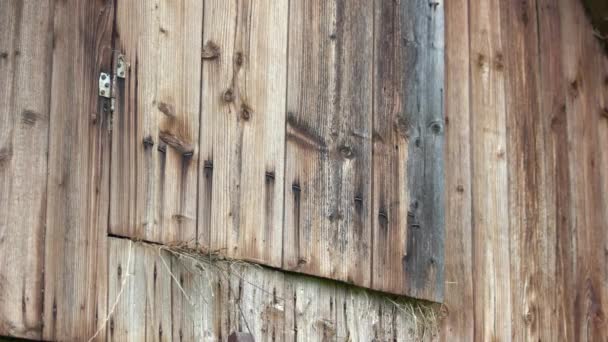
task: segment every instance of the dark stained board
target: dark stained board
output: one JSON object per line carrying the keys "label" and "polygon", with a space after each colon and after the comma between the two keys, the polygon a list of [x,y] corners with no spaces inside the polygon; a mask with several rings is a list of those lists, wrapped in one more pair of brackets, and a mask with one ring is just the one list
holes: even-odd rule
{"label": "dark stained board", "polygon": [[167,243],[176,241],[194,243],[196,238],[198,147],[200,104],[201,43],[203,12],[203,3],[199,1],[157,1],[118,1],[114,44],[115,54],[122,53],[128,66],[125,79],[116,79],[116,103],[112,123],[112,171],[110,220],[109,233],[152,241]]}
{"label": "dark stained board", "polygon": [[[98,96],[98,79],[101,71],[111,72],[111,36],[114,10],[112,2],[55,1],[54,6],[53,45],[49,143],[44,271],[44,320],[43,340],[85,340],[94,335],[106,314],[107,278],[107,225],[109,201],[110,124],[109,101]],[[103,331],[97,337],[101,340],[106,339]]]}
{"label": "dark stained board", "polygon": [[40,339],[42,332],[41,318],[43,302],[43,278],[45,218],[47,197],[46,177],[50,112],[50,93],[52,58],[52,47],[53,3],[49,1],[1,1],[0,6],[0,335]]}

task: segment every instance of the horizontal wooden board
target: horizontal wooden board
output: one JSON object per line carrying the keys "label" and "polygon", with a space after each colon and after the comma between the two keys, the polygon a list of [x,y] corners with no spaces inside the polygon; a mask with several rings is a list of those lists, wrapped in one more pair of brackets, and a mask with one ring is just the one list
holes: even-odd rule
{"label": "horizontal wooden board", "polygon": [[111,237],[109,241],[109,284],[108,305],[111,312],[107,335],[110,340],[170,340],[181,341],[200,340],[209,341],[224,340],[233,332],[250,332],[257,341],[281,341],[285,340],[304,341],[320,340],[335,341],[360,341],[381,340],[411,341],[428,340],[433,336],[432,326],[425,330],[421,314],[427,312],[425,308],[413,315],[412,308],[399,300],[376,293],[317,278],[290,274],[246,263],[214,260],[208,256],[192,254],[160,246]]}

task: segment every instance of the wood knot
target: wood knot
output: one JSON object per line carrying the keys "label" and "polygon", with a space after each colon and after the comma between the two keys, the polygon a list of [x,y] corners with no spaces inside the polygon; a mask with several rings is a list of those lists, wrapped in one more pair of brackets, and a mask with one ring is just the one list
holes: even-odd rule
{"label": "wood knot", "polygon": [[234,96],[233,92],[231,88],[229,88],[223,93],[222,98],[224,102],[229,103],[233,102],[234,98]]}
{"label": "wood knot", "polygon": [[343,158],[347,159],[351,159],[354,157],[354,153],[352,148],[350,146],[346,145],[339,147],[339,151]]}
{"label": "wood knot", "polygon": [[494,66],[496,70],[501,71],[504,69],[504,59],[502,53],[497,53],[494,59]]}
{"label": "wood knot", "polygon": [[241,107],[241,111],[240,115],[243,120],[246,121],[250,120],[251,116],[252,116],[252,112],[251,108],[246,105],[244,105]]}
{"label": "wood knot", "polygon": [[569,83],[569,93],[572,98],[576,98],[578,96],[579,92],[579,83],[578,79],[576,79]]}
{"label": "wood knot", "polygon": [[0,54],[0,58],[3,59],[7,59],[8,57],[8,52],[1,52]]}
{"label": "wood knot", "polygon": [[241,67],[243,65],[244,61],[243,53],[242,52],[238,52],[235,54],[234,61],[234,62],[237,67]]}
{"label": "wood knot", "polygon": [[203,48],[202,53],[202,59],[207,59],[211,60],[216,59],[220,56],[220,49],[218,45],[214,42],[209,40],[210,41],[207,41]]}
{"label": "wood knot", "polygon": [[603,107],[600,112],[600,115],[604,118],[608,119],[608,107]]}
{"label": "wood knot", "polygon": [[442,131],[442,126],[440,122],[436,121],[432,122],[431,122],[428,127],[433,134],[440,134]]}
{"label": "wood knot", "polygon": [[464,192],[464,188],[463,185],[459,185],[461,184],[457,185],[456,190],[458,193],[462,193]]}
{"label": "wood knot", "polygon": [[479,53],[477,57],[477,64],[481,69],[486,63],[486,58],[483,54]]}
{"label": "wood knot", "polygon": [[157,107],[162,113],[168,116],[173,118],[176,116],[175,111],[175,109],[173,105],[168,103],[163,102],[159,102],[159,103]]}

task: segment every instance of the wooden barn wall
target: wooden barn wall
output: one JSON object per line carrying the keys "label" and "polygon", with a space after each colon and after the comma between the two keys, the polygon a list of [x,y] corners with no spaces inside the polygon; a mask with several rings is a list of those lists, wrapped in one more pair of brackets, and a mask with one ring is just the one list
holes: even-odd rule
{"label": "wooden barn wall", "polygon": [[[151,340],[220,336],[247,326],[262,339],[293,339],[327,340],[414,339],[415,324],[377,294],[363,294],[343,285],[254,267],[239,268],[238,276],[224,280],[183,269],[189,265],[156,245],[135,244],[107,233],[159,241],[194,240],[221,248],[235,236],[212,235],[211,227],[226,217],[211,215],[216,205],[232,213],[230,158],[239,158],[251,174],[260,173],[263,181],[241,178],[238,186],[247,198],[264,199],[237,216],[266,228],[287,205],[295,221],[304,211],[293,208],[296,202],[314,207],[311,212],[328,209],[301,194],[303,184],[292,181],[303,165],[276,157],[292,148],[322,149],[317,140],[304,139],[292,123],[316,123],[314,117],[284,116],[285,147],[269,146],[266,126],[278,123],[257,121],[258,107],[275,116],[282,106],[325,108],[327,100],[318,88],[315,93],[297,94],[299,76],[326,88],[320,75],[290,74],[267,82],[259,95],[254,80],[264,79],[276,63],[251,64],[240,49],[267,62],[282,57],[297,63],[313,63],[315,41],[302,41],[292,16],[312,9],[282,2],[185,2],[177,9],[165,1],[0,1],[0,335],[49,340],[85,340],[97,333],[96,340],[146,337]],[[578,0],[482,1],[453,0],[428,4],[429,9],[445,7],[445,187],[446,191],[445,294],[439,340],[529,340],[600,341],[608,339],[608,63]],[[399,80],[405,67],[390,42],[403,37],[389,26],[408,28],[395,14],[394,2],[377,1],[362,8],[376,22],[373,38],[351,8],[349,17],[312,23],[331,38],[333,29],[356,30],[365,42],[395,59],[360,54],[340,56],[342,83],[361,68],[375,85],[352,105],[377,112],[373,124],[385,140],[401,144],[401,137],[379,120],[396,114],[386,94],[401,93],[409,86]],[[97,79],[100,71],[111,72],[117,49],[127,54],[131,68],[115,102],[116,121],[109,121],[110,101],[97,98]],[[245,254],[234,254],[276,266],[276,250],[263,250],[252,242]],[[222,117],[220,131],[210,131],[205,110],[238,113],[238,117]],[[402,152],[386,151],[395,157],[369,161],[374,167],[395,170]],[[385,188],[390,199],[399,192],[375,173],[370,194]],[[224,140],[252,148],[244,139],[262,146],[242,159]],[[386,291],[400,283],[369,273],[370,280]],[[260,50],[260,44],[282,28],[272,52]],[[408,208],[395,207],[388,219],[403,224]],[[335,0],[315,9],[323,16],[345,3]],[[190,90],[221,83],[212,95]],[[377,228],[386,216],[374,214],[366,218]],[[383,205],[375,200],[367,210],[374,213]],[[335,51],[357,47],[346,40]],[[246,158],[264,158],[264,169]],[[299,151],[305,157],[322,160],[312,152]],[[328,114],[338,116],[342,107],[332,107]],[[155,113],[138,121],[137,112]],[[228,66],[213,64],[219,60],[234,61]],[[363,151],[377,151],[382,146],[366,146]],[[168,166],[172,173],[161,176],[160,169]],[[244,37],[254,34],[264,40],[252,41]],[[373,267],[385,256],[374,254]],[[238,30],[227,18],[243,23]],[[151,15],[152,10],[163,10],[164,16]],[[331,65],[318,65],[319,70],[331,70]],[[368,122],[347,123],[365,128]],[[389,257],[383,267],[395,267]],[[400,237],[384,236],[388,243]],[[412,38],[413,49],[422,42]]]}
{"label": "wooden barn wall", "polygon": [[608,109],[608,60],[595,36],[579,1],[569,0],[504,1],[494,0],[482,1],[446,0],[446,251],[445,316],[441,328],[442,340],[509,341],[605,341],[608,337],[608,238]]}

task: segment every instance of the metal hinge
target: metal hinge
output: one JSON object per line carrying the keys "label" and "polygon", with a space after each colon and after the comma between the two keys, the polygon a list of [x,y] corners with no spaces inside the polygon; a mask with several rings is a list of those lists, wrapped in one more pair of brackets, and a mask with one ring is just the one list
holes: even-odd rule
{"label": "metal hinge", "polygon": [[126,75],[127,63],[126,63],[124,55],[120,54],[117,56],[116,69],[114,73],[114,78],[110,74],[103,72],[100,73],[99,78],[99,96],[106,98],[115,99],[115,90],[112,86],[115,81],[115,77],[124,79]]}

